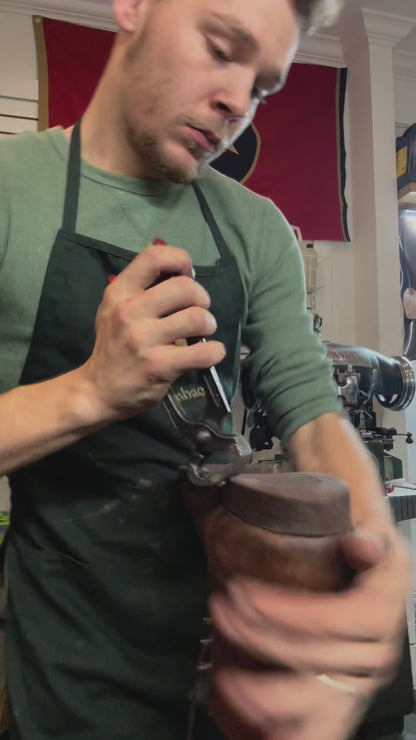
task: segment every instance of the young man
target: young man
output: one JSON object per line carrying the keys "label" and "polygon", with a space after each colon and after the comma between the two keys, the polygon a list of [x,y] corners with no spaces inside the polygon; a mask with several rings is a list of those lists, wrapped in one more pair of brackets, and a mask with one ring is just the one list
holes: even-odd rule
{"label": "young man", "polygon": [[[236,388],[240,335],[251,351],[251,377],[297,469],[333,474],[349,483],[355,533],[345,541],[344,554],[357,573],[349,592],[320,596],[253,582],[238,582],[225,598],[213,598],[211,608],[216,627],[252,656],[267,654],[271,667],[267,674],[229,670],[220,686],[224,699],[254,736],[277,740],[345,740],[355,728],[373,692],[386,682],[396,667],[409,574],[408,555],[388,517],[376,473],[354,431],[340,417],[324,351],[313,334],[305,310],[301,262],[288,225],[273,205],[205,167],[249,123],[259,102],[282,86],[296,50],[300,32],[335,3],[309,0],[113,0],[119,31],[111,57],[81,127],[13,138],[0,146],[0,329],[1,335],[0,472],[10,475],[13,498],[12,523],[7,552],[9,581],[7,661],[13,739],[184,740],[206,596],[204,553],[180,494],[179,467],[190,455],[186,442],[178,439],[159,403],[170,386],[175,393],[199,388],[198,369],[216,365],[229,398]],[[199,740],[222,737],[208,717],[199,717],[193,736]],[[213,340],[186,346],[177,339],[214,336]],[[186,413],[199,413],[198,399],[187,404]],[[277,669],[282,662],[293,669],[286,675]]]}

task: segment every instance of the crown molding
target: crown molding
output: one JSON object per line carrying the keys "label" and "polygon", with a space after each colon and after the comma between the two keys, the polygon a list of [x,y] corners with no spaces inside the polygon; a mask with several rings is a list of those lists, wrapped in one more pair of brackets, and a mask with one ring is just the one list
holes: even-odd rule
{"label": "crown molding", "polygon": [[341,67],[345,66],[345,61],[340,40],[336,35],[322,34],[307,35],[303,36],[300,43],[299,48],[294,61],[303,63],[320,64],[328,66]]}
{"label": "crown molding", "polygon": [[401,40],[405,38],[416,25],[416,17],[412,18],[373,10],[363,7],[362,14],[364,20],[364,24],[369,42],[375,44],[394,48]]}
{"label": "crown molding", "polygon": [[394,78],[397,80],[416,82],[416,53],[398,50],[396,50],[393,55],[394,71]]}
{"label": "crown molding", "polygon": [[[348,57],[352,51],[354,55],[369,43],[388,47],[393,49],[416,25],[416,18],[410,18],[363,8],[363,9],[350,18],[348,23],[341,27],[339,36],[320,33],[303,37],[295,58],[297,62],[321,64],[340,67],[346,64],[344,49]],[[416,55],[409,52],[395,51],[395,68],[400,78],[413,78],[415,73]]]}
{"label": "crown molding", "polygon": [[347,64],[350,65],[356,57],[371,46],[382,46],[393,50],[401,40],[407,36],[416,24],[416,19],[393,14],[376,11],[366,8],[361,8],[349,16],[339,28],[341,42]]}
{"label": "crown molding", "polygon": [[112,14],[111,3],[97,2],[93,0],[27,0],[17,3],[13,0],[0,0],[0,12],[10,13],[16,15],[24,15],[28,16],[39,15],[79,24],[115,31],[118,30]]}

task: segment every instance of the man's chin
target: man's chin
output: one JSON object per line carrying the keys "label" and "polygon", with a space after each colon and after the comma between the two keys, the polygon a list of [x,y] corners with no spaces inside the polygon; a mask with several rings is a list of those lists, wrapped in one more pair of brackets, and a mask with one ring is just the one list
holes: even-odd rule
{"label": "man's chin", "polygon": [[146,152],[148,161],[155,172],[160,176],[178,184],[190,184],[201,177],[210,161],[214,158],[203,151],[199,147],[194,149],[188,148],[182,145],[180,147],[170,151],[166,148],[159,148],[153,140],[149,139],[146,143]]}
{"label": "man's chin", "polygon": [[191,164],[170,163],[170,165],[166,165],[165,172],[166,176],[173,182],[180,184],[190,184],[201,178],[206,170],[209,163],[207,159],[200,159]]}

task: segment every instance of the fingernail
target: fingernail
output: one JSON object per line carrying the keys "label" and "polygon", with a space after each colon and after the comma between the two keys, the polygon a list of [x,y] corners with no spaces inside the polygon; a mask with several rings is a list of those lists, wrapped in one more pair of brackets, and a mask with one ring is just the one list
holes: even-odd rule
{"label": "fingernail", "polygon": [[116,275],[112,274],[111,273],[108,277],[108,283],[110,284],[116,279]]}
{"label": "fingernail", "polygon": [[217,322],[213,314],[210,314],[209,317],[211,325],[214,330],[216,330],[218,325],[217,326]]}
{"label": "fingernail", "polygon": [[[162,239],[158,237],[155,237],[152,242],[153,245],[167,245],[167,242]],[[196,275],[194,268],[192,268],[192,278],[195,279]]]}

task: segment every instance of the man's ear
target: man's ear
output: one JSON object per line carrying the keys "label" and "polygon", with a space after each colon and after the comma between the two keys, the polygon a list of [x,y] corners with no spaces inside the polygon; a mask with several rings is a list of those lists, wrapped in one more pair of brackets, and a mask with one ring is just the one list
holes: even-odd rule
{"label": "man's ear", "polygon": [[133,31],[136,23],[136,18],[139,7],[142,4],[143,0],[113,0],[113,11],[114,17],[120,29],[126,31]]}

